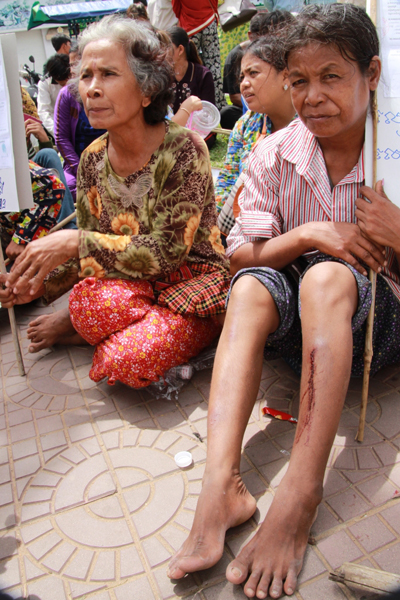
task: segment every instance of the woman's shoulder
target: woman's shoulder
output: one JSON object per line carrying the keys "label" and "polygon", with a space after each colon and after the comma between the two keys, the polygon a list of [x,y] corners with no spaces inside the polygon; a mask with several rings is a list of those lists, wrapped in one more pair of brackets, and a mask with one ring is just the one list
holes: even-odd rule
{"label": "woman's shoulder", "polygon": [[86,161],[90,159],[101,160],[104,156],[105,150],[107,146],[108,134],[107,132],[98,138],[91,143],[82,153],[81,158],[81,163]]}
{"label": "woman's shoulder", "polygon": [[172,121],[168,121],[169,128],[163,145],[165,150],[171,151],[175,153],[186,152],[190,146],[195,149],[197,154],[208,154],[207,145],[198,133],[182,126]]}
{"label": "woman's shoulder", "polygon": [[258,144],[254,150],[254,155],[267,160],[273,156],[285,159],[292,154],[294,150],[304,145],[305,142],[314,137],[308,129],[303,124],[297,117],[286,127],[268,136]]}
{"label": "woman's shoulder", "polygon": [[212,74],[210,70],[206,67],[205,66],[198,63],[192,63],[194,67],[194,72],[195,76],[199,76],[203,77],[203,78],[209,74],[212,76]]}

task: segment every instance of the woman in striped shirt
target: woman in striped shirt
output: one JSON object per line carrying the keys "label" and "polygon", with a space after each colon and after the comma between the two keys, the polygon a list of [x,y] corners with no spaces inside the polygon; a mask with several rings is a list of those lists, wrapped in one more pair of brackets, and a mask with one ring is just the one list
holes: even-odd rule
{"label": "woman in striped shirt", "polygon": [[288,467],[262,526],[227,569],[227,580],[237,584],[247,581],[243,589],[247,597],[263,598],[294,594],[316,508],[321,501],[324,472],[341,415],[351,372],[361,372],[365,321],[372,298],[366,270],[367,266],[378,272],[373,370],[400,359],[399,263],[400,251],[400,210],[385,197],[381,181],[375,191],[364,186],[363,146],[366,115],[380,76],[379,44],[375,28],[363,9],[346,3],[327,6],[309,6],[301,13],[288,38],[286,55],[293,103],[300,120],[262,141],[251,155],[244,190],[240,200],[241,213],[227,241],[233,279],[225,323],[218,348],[211,387],[208,420],[208,455],[203,485],[191,534],[169,566],[169,575],[176,579],[191,571],[209,568],[222,557],[225,531],[249,519],[257,505],[240,478],[241,442],[259,390],[264,346],[274,347],[298,369],[302,358],[299,421]]}

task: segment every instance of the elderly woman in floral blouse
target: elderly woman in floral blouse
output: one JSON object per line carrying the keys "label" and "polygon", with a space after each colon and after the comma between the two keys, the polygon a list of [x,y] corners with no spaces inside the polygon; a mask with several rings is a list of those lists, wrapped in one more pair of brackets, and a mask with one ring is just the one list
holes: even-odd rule
{"label": "elderly woman in floral blouse", "polygon": [[0,277],[6,288],[0,291],[0,300],[5,307],[26,302],[42,295],[50,303],[73,287],[70,299],[70,310],[40,317],[31,323],[28,332],[31,353],[56,343],[73,344],[86,342],[97,344],[91,376],[97,381],[108,375],[110,383],[118,379],[135,387],[147,385],[173,366],[182,363],[205,347],[218,334],[229,283],[229,273],[218,230],[210,163],[206,146],[199,136],[165,119],[171,96],[172,72],[166,60],[165,50],[146,25],[118,17],[108,17],[86,29],[80,38],[79,92],[92,127],[108,131],[82,153],[78,172],[77,191],[78,230],[58,232],[31,244],[20,256],[9,275]]}

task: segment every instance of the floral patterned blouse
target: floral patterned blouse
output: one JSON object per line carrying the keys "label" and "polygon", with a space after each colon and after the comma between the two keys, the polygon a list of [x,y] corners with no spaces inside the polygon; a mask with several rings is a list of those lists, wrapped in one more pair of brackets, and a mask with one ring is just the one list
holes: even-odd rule
{"label": "floral patterned blouse", "polygon": [[[174,311],[185,313],[189,302],[186,297],[182,304],[176,302],[178,284],[191,280],[191,286],[200,277],[208,276],[207,312],[197,308],[190,311],[205,316],[221,312],[226,295],[229,280],[228,263],[225,257],[218,227],[210,162],[205,142],[196,134],[168,120],[164,140],[143,168],[125,178],[118,176],[113,170],[107,154],[108,137],[107,133],[91,144],[82,154],[77,176],[77,219],[79,231],[79,262],[71,260],[54,270],[46,279],[46,301],[50,302],[72,287],[79,277],[142,279],[151,280],[156,293],[174,286]],[[164,293],[162,304],[171,306]],[[178,287],[183,294],[185,285]]]}
{"label": "floral patterned blouse", "polygon": [[215,191],[216,195],[217,210],[220,212],[232,189],[243,169],[244,163],[263,128],[264,119],[267,118],[267,135],[271,134],[271,122],[265,114],[256,113],[249,110],[237,121],[230,135],[227,152],[223,169],[219,173]]}

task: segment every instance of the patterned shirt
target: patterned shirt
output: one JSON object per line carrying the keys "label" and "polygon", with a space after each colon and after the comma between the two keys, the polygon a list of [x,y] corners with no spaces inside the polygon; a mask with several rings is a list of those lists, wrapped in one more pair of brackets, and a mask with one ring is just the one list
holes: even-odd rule
{"label": "patterned shirt", "polygon": [[[240,213],[235,225],[227,239],[228,249],[226,255],[230,256],[243,244],[265,238],[269,239],[280,235],[310,221],[357,222],[355,215],[356,200],[360,195],[359,191],[364,182],[364,174],[363,151],[356,166],[332,190],[321,147],[313,134],[304,126],[300,120],[296,119],[286,128],[281,130],[259,143],[250,157],[244,184],[244,189],[239,199]],[[382,274],[396,296],[400,301],[400,271],[396,256],[392,249],[387,248],[387,256],[388,266],[382,269]],[[315,250],[311,249],[304,256],[315,256]]]}
{"label": "patterned shirt", "polygon": [[76,261],[71,261],[52,272],[46,282],[46,299],[49,303],[73,286],[82,277],[141,279],[150,280],[156,293],[160,293],[159,303],[170,307],[176,312],[190,312],[203,316],[208,316],[222,312],[230,278],[218,227],[210,162],[207,146],[197,134],[168,121],[164,140],[144,167],[124,178],[114,172],[108,158],[108,134],[104,134],[82,153],[77,180],[77,220],[79,231],[79,244],[80,272]]}
{"label": "patterned shirt", "polygon": [[52,170],[41,167],[30,160],[29,165],[34,205],[32,209],[25,209],[19,212],[0,213],[0,224],[16,244],[26,244],[45,235],[57,224],[57,220],[62,204],[65,192],[65,188],[60,179],[56,176]]}
{"label": "patterned shirt", "polygon": [[[244,164],[253,146],[257,139],[257,135],[261,133],[265,116],[264,114],[247,111],[236,123],[230,135],[224,166],[220,172],[217,181],[215,190],[217,207],[218,212],[220,212],[226,201],[232,189],[243,169]],[[271,122],[267,118],[267,134],[271,134]]]}

